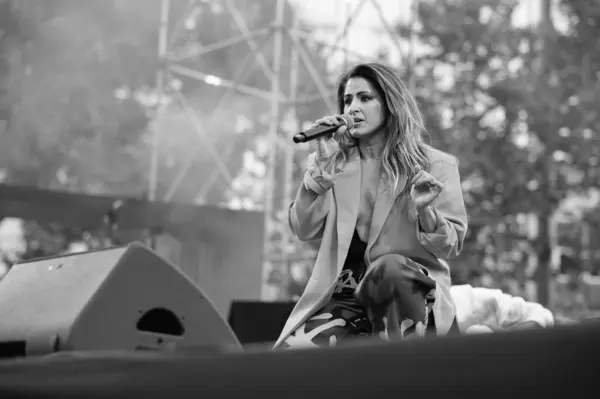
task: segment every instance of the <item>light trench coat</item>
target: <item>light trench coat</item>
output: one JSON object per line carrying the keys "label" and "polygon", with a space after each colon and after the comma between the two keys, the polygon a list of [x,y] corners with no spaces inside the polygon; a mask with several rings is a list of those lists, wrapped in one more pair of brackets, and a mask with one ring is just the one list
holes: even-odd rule
{"label": "light trench coat", "polygon": [[[433,309],[437,335],[445,335],[450,328],[455,316],[455,307],[450,292],[451,280],[448,265],[438,259],[451,259],[461,252],[468,224],[462,192],[457,160],[452,156],[430,147],[427,153],[431,166],[428,172],[444,184],[444,189],[432,205],[437,218],[436,230],[429,234],[420,230],[417,215],[409,194],[394,195],[388,187],[385,180],[381,178],[374,207],[365,257],[367,267],[383,255],[398,254],[412,259],[425,266],[436,283],[436,298]],[[342,171],[337,174],[332,189],[325,190],[317,183],[322,177],[315,161],[316,152],[310,155],[303,185],[319,194],[316,198],[301,187],[289,210],[289,224],[294,234],[302,241],[320,240],[320,246],[312,274],[303,293],[289,317],[275,345],[275,349],[302,324],[330,300],[345,261],[356,225],[358,215],[361,184],[361,162],[358,154],[355,150],[349,157]]]}

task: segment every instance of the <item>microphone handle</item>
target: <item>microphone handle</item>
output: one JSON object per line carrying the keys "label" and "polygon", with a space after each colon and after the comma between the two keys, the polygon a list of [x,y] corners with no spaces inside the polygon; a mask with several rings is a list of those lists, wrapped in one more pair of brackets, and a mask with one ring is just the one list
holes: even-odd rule
{"label": "microphone handle", "polygon": [[310,129],[304,132],[301,132],[293,136],[293,142],[297,144],[306,142],[314,140],[318,138],[332,133],[336,131],[341,127],[338,125],[332,126],[326,125],[319,126]]}

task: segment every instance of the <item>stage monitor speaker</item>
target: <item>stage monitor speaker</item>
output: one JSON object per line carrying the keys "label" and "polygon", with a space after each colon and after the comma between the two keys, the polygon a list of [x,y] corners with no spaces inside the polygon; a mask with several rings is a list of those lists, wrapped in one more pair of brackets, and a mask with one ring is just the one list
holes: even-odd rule
{"label": "stage monitor speaker", "polygon": [[231,327],[242,344],[269,343],[274,343],[279,336],[287,320],[295,305],[295,302],[272,302],[250,301],[233,301],[230,310],[228,320]]}
{"label": "stage monitor speaker", "polygon": [[191,280],[175,267],[142,244],[134,243],[124,247],[40,259],[15,264],[0,282],[0,356],[9,357],[40,355],[61,351],[136,350],[173,350],[183,348],[192,348],[225,351],[241,349],[239,341],[224,319],[219,314],[211,302]]}

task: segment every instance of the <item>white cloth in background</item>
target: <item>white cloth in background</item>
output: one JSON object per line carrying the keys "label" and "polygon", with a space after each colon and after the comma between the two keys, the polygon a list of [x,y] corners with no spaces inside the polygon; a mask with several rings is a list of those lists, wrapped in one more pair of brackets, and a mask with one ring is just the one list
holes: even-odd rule
{"label": "white cloth in background", "polygon": [[460,331],[467,334],[488,333],[503,329],[507,330],[525,322],[534,322],[544,328],[554,326],[554,318],[552,313],[540,304],[533,302],[529,302],[520,297],[516,297],[505,293],[498,289],[492,289],[467,285],[453,285],[450,291],[455,303],[457,322]]}

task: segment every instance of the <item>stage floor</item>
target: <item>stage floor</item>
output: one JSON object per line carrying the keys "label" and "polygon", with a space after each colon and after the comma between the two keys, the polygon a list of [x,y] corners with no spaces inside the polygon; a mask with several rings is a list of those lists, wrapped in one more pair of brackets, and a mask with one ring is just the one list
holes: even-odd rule
{"label": "stage floor", "polygon": [[595,365],[600,356],[600,328],[595,324],[525,332],[444,338],[419,342],[388,344],[371,342],[339,348],[274,352],[270,351],[230,354],[175,353],[157,352],[122,352],[60,353],[42,357],[0,362],[0,398],[114,398],[153,397],[186,398],[215,397],[248,398],[252,396],[305,399],[309,396],[319,398],[371,398],[374,394],[394,393],[394,397],[443,398],[452,397],[471,398],[555,396],[585,398],[598,396]]}

